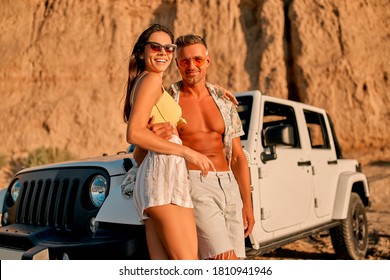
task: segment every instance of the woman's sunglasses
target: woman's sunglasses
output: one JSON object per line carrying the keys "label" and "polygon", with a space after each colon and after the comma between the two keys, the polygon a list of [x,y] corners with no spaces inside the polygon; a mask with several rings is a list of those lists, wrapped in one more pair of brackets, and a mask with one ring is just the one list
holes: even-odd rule
{"label": "woman's sunglasses", "polygon": [[177,59],[178,65],[181,67],[186,68],[190,66],[191,62],[192,61],[195,66],[198,67],[202,67],[204,65],[205,61],[206,58],[204,58],[200,56],[194,56],[196,57],[181,59]]}
{"label": "woman's sunglasses", "polygon": [[171,44],[161,45],[160,43],[154,42],[148,42],[144,45],[150,45],[150,49],[155,52],[161,52],[163,48],[167,54],[171,54],[176,51],[177,46],[175,44]]}

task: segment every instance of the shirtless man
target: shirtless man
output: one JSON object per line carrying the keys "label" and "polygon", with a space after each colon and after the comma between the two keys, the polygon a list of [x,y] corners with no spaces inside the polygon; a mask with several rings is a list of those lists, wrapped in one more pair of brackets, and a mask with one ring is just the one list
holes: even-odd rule
{"label": "shirtless man", "polygon": [[[218,172],[209,172],[206,176],[202,176],[198,167],[190,163],[188,165],[192,200],[193,200],[199,247],[199,254],[201,259],[237,259],[245,257],[245,239],[253,229],[254,221],[250,193],[250,182],[249,171],[246,158],[241,145],[240,138],[243,132],[239,116],[233,103],[224,99],[224,92],[217,87],[206,82],[206,73],[211,60],[208,54],[206,41],[202,37],[195,35],[180,36],[176,41],[177,49],[176,63],[183,80],[171,86],[170,93],[179,103],[182,108],[183,117],[188,124],[179,124],[177,128],[183,144],[209,157]],[[170,137],[168,124],[154,124],[151,129],[160,136]]]}

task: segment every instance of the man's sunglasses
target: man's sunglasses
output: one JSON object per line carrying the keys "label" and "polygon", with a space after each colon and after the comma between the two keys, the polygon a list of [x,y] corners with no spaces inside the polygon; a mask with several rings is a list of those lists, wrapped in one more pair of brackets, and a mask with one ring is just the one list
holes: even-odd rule
{"label": "man's sunglasses", "polygon": [[178,65],[181,67],[186,68],[190,66],[192,61],[195,66],[197,67],[201,67],[204,65],[206,57],[202,58],[204,57],[198,56],[194,56],[196,57],[181,59],[177,59]]}
{"label": "man's sunglasses", "polygon": [[177,46],[175,44],[171,44],[161,45],[160,43],[154,42],[148,42],[144,45],[150,45],[151,50],[155,52],[161,52],[163,48],[167,54],[171,54],[176,51]]}

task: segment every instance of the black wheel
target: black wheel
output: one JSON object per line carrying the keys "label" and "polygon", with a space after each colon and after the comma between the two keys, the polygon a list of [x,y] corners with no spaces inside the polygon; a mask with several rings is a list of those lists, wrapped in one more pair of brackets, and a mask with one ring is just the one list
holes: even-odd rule
{"label": "black wheel", "polygon": [[330,230],[331,239],[336,255],[342,259],[351,259],[355,260],[360,259],[364,259],[368,248],[368,226],[365,207],[360,197],[357,193],[351,193],[351,195],[347,218],[343,220],[341,225]]}

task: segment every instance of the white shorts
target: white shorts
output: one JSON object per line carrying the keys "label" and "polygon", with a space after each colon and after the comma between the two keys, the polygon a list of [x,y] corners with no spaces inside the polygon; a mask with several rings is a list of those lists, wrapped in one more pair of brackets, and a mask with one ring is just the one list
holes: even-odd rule
{"label": "white shorts", "polygon": [[[148,217],[144,211],[147,208],[160,205],[173,204],[188,208],[193,208],[193,206],[190,194],[190,187],[188,177],[188,172],[185,160],[183,157],[172,155],[161,154],[150,151],[149,150],[147,155],[140,166],[136,176],[134,191],[134,201],[140,220],[147,219]],[[170,141],[180,144],[182,143],[178,136],[174,135]]]}
{"label": "white shorts", "polygon": [[190,170],[189,174],[191,190],[191,195],[194,206],[195,219],[197,226],[199,249],[199,254],[201,259],[207,259],[228,251],[234,250],[238,258],[245,258],[245,242],[242,212],[243,205],[238,185],[231,171],[221,172],[209,172],[207,176],[203,177],[199,171],[194,170]]}

